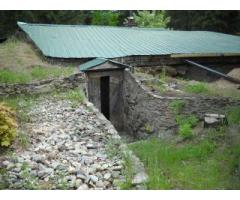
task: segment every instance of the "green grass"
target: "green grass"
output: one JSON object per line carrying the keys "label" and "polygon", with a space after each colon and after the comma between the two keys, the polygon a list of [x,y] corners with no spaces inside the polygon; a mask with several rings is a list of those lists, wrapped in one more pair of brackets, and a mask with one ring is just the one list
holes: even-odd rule
{"label": "green grass", "polygon": [[227,112],[227,118],[229,123],[232,124],[238,124],[239,126],[240,122],[240,106],[238,106],[234,107],[228,108],[226,114]]}
{"label": "green grass", "polygon": [[181,112],[185,105],[185,102],[182,100],[173,100],[169,105],[170,109],[174,112],[172,113],[179,114]]}
{"label": "green grass", "polygon": [[185,91],[189,93],[202,94],[208,93],[209,90],[207,84],[205,83],[197,83],[193,84],[187,84],[184,89]]}
{"label": "green grass", "polygon": [[4,102],[7,106],[11,107],[12,109],[16,111],[17,116],[17,120],[18,124],[31,122],[31,119],[29,115],[28,116],[28,112],[30,108],[31,107],[37,103],[39,96],[40,95],[20,95],[18,96],[0,97],[0,102]]}
{"label": "green grass", "polygon": [[53,78],[57,78],[70,75],[71,74],[73,74],[74,68],[70,67],[63,68],[57,67],[47,67],[35,66],[27,70],[23,70],[21,71],[17,70],[5,69],[0,70],[0,83],[11,83],[9,84],[18,83],[28,83],[34,81],[48,79]]}
{"label": "green grass", "polygon": [[133,188],[132,181],[132,180],[134,176],[134,171],[135,173],[133,166],[133,162],[130,157],[129,154],[125,154],[123,157],[122,155],[123,159],[123,167],[124,167],[123,169],[124,181],[119,184],[121,190],[128,190]]}
{"label": "green grass", "polygon": [[65,92],[59,92],[55,91],[54,96],[60,99],[65,99],[71,101],[73,107],[75,107],[79,105],[80,104],[84,103],[86,98],[84,93],[82,89],[78,88],[77,89],[69,90]]}
{"label": "green grass", "polygon": [[222,144],[219,144],[212,140],[206,138],[199,141],[193,141],[178,145],[172,141],[153,139],[144,141],[140,141],[129,145],[129,146],[144,164],[149,176],[149,181],[147,184],[147,189],[240,189],[240,179],[233,181],[235,176],[236,166],[236,157],[239,162],[239,155],[240,147],[226,147]]}
{"label": "green grass", "polygon": [[2,69],[4,70],[0,70],[0,83],[26,83],[31,81],[32,80],[30,74],[29,74],[25,72],[15,72],[11,70],[7,69]]}

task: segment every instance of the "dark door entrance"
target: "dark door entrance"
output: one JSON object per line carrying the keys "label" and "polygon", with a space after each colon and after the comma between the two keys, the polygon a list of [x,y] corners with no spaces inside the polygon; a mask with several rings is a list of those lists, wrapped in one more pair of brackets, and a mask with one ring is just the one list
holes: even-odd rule
{"label": "dark door entrance", "polygon": [[109,98],[110,85],[109,84],[109,76],[105,76],[100,78],[100,88],[101,104],[101,111],[107,119],[110,119],[109,104],[110,103]]}

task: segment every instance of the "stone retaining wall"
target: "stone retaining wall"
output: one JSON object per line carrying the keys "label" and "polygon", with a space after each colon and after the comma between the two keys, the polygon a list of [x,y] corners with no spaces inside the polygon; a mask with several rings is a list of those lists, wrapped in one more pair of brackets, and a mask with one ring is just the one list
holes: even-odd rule
{"label": "stone retaining wall", "polygon": [[169,105],[172,101],[177,100],[184,100],[185,104],[183,111],[184,114],[195,114],[202,120],[204,113],[223,113],[225,108],[228,106],[240,106],[240,101],[234,100],[228,98],[210,97],[205,97],[201,96],[195,97],[191,96],[187,97],[171,97],[159,96],[154,94],[142,87],[139,81],[135,79],[133,75],[129,71],[125,71],[124,77],[125,81],[124,84],[125,100],[124,104],[125,120],[125,128],[128,133],[132,134],[136,137],[141,138],[145,138],[151,135],[162,137],[172,134],[176,132],[177,126],[175,120],[175,116],[172,112]]}
{"label": "stone retaining wall", "polygon": [[53,79],[45,80],[31,83],[19,84],[0,84],[0,96],[16,95],[21,94],[31,94],[46,93],[50,92],[54,90],[58,90],[62,91],[66,89],[73,89],[80,86],[85,89],[85,78],[84,74],[80,73],[77,73],[65,78]]}

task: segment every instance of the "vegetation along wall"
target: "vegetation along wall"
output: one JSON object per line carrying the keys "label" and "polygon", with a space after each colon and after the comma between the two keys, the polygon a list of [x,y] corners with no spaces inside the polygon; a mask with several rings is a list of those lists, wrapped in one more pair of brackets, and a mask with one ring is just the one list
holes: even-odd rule
{"label": "vegetation along wall", "polygon": [[234,100],[228,98],[195,96],[183,97],[175,97],[159,96],[151,93],[143,88],[140,84],[133,76],[129,71],[125,71],[124,76],[124,93],[125,98],[124,105],[125,123],[126,131],[134,136],[138,138],[144,138],[148,137],[152,135],[161,137],[165,137],[176,132],[177,128],[176,118],[176,114],[171,107],[171,103],[178,101],[184,102],[184,105],[181,112],[185,115],[197,115],[195,116],[202,120],[205,113],[224,113],[224,108],[231,106],[240,106],[240,101]]}

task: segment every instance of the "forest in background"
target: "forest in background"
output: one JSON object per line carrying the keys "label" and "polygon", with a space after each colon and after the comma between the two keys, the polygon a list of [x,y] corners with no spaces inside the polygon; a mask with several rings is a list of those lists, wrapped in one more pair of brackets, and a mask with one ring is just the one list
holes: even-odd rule
{"label": "forest in background", "polygon": [[76,24],[99,25],[123,26],[129,16],[133,16],[137,26],[142,27],[162,27],[177,30],[203,30],[214,31],[233,34],[240,34],[240,11],[211,11],[207,10],[195,11],[188,10],[174,11],[135,11],[137,10],[130,11],[126,10],[104,11],[87,11],[89,10],[81,11],[53,11],[49,10],[43,11],[10,11],[0,10],[0,38],[3,38],[13,34],[17,29],[16,21],[20,21],[32,23],[64,24]]}

